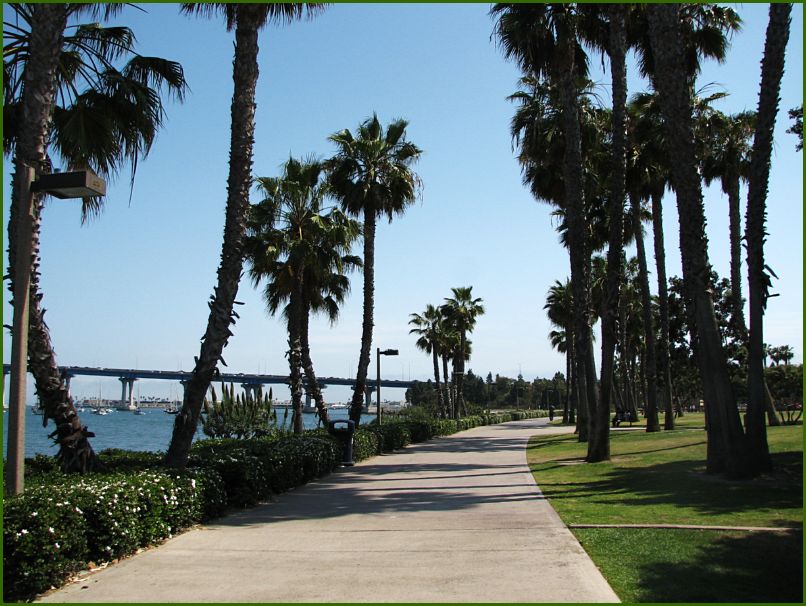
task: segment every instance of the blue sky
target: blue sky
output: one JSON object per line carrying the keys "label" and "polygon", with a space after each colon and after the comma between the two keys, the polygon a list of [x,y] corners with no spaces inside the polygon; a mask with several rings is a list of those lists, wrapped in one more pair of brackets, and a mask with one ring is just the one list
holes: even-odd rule
{"label": "blue sky", "polygon": [[[487,307],[473,335],[474,355],[469,365],[476,373],[548,377],[565,368],[563,357],[552,351],[546,338],[550,328],[542,309],[549,286],[569,273],[567,255],[559,244],[548,207],[534,201],[522,185],[508,130],[513,107],[505,98],[517,88],[518,70],[506,61],[490,39],[493,24],[486,4],[336,4],[312,21],[267,28],[261,35],[254,175],[275,175],[288,156],[329,155],[334,151],[326,136],[343,128],[353,129],[375,110],[384,123],[399,117],[409,120],[408,138],[425,151],[416,169],[424,183],[421,199],[391,224],[381,223],[377,232],[375,346],[399,348],[401,356],[383,360],[385,378],[427,379],[431,373],[430,357],[416,350],[408,329],[409,314],[442,302],[453,286],[471,286]],[[222,239],[229,140],[233,34],[226,32],[222,21],[179,16],[176,5],[146,4],[144,13],[129,8],[114,21],[133,28],[140,53],[181,61],[191,90],[184,104],[168,103],[168,119],[148,159],[141,163],[130,204],[127,173],[111,184],[102,216],[81,227],[76,201],[50,201],[43,216],[42,279],[48,321],[60,364],[190,370],[207,322],[207,300],[213,288]],[[794,5],[768,202],[768,262],[779,277],[767,312],[765,341],[794,346],[798,363],[802,358],[802,154],[796,153],[785,110],[802,103],[802,5]],[[745,22],[724,64],[706,63],[698,83],[731,93],[719,106],[728,113],[756,108],[767,5],[736,5]],[[286,338],[281,321],[266,315],[259,293],[244,279],[237,299],[245,303],[224,357],[231,372],[287,373]],[[362,277],[354,275],[352,292],[335,327],[316,319],[311,326],[312,355],[318,375],[354,376],[360,342]],[[727,203],[716,186],[706,191],[711,261],[720,276],[728,276]],[[680,275],[674,198],[667,195],[665,206],[668,274]],[[74,395],[120,397],[119,382],[74,378]],[[179,385],[141,381],[141,395],[180,395]],[[602,72],[600,58],[590,58],[600,97],[609,98],[609,75]],[[347,389],[330,388],[327,400],[346,400]],[[631,72],[630,94],[647,87]],[[4,226],[8,217],[8,187],[4,188]],[[9,361],[9,337],[4,333],[4,363]],[[9,169],[4,163],[3,185],[10,183]],[[4,317],[12,318],[4,293]],[[403,397],[388,390],[384,397]]]}

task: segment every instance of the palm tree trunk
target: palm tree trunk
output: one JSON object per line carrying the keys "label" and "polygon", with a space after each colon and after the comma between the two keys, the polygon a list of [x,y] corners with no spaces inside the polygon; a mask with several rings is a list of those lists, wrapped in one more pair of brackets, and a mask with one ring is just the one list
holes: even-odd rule
{"label": "palm tree trunk", "polygon": [[354,421],[357,427],[360,422],[361,412],[363,408],[368,368],[370,361],[374,320],[374,271],[375,249],[374,245],[376,224],[375,209],[370,205],[365,209],[363,231],[364,259],[363,310],[363,317],[361,346],[355,386],[350,411],[350,419]]}
{"label": "palm tree trunk", "polygon": [[454,405],[448,370],[448,355],[442,355],[442,359],[444,383],[444,397],[446,404],[446,410],[448,414],[448,418],[454,418],[453,407]]}
{"label": "palm tree trunk", "polygon": [[[290,296],[288,329],[289,333],[289,386],[291,394],[291,403],[293,414],[292,419],[293,433],[300,434],[304,431],[302,397],[303,393],[302,370],[302,341],[301,337],[302,315],[302,284],[299,280],[294,291]],[[298,268],[297,276],[302,275]]]}
{"label": "palm tree trunk", "polygon": [[172,437],[166,456],[166,465],[181,468],[186,465],[192,440],[196,431],[204,397],[217,372],[218,361],[223,363],[222,352],[232,334],[230,328],[237,316],[233,309],[243,267],[243,245],[251,184],[255,120],[255,90],[259,75],[258,60],[258,22],[256,13],[261,9],[260,5],[242,5],[238,7],[233,68],[234,91],[231,106],[231,127],[230,154],[225,227],[217,284],[209,302],[210,312],[207,326],[191,377],[186,386],[182,410],[176,416]]}
{"label": "palm tree trunk", "polygon": [[458,355],[455,359],[456,367],[456,371],[455,375],[456,379],[456,402],[454,410],[457,420],[464,411],[463,387],[464,367],[464,362],[466,342],[466,333],[464,327],[460,331],[460,346]]}
{"label": "palm tree trunk", "polygon": [[591,463],[610,459],[610,446],[609,441],[613,370],[616,344],[620,284],[622,280],[623,223],[625,187],[626,159],[626,105],[627,91],[626,70],[625,5],[614,4],[608,7],[610,27],[609,50],[613,98],[612,127],[612,144],[613,148],[611,180],[608,208],[610,226],[607,259],[606,296],[602,318],[602,360],[600,386],[600,401],[592,415],[593,423],[586,460]]}
{"label": "palm tree trunk", "polygon": [[643,236],[643,230],[641,218],[641,206],[640,199],[636,196],[632,196],[632,206],[635,236],[639,269],[639,277],[642,305],[642,316],[644,328],[645,344],[645,364],[641,366],[644,371],[646,382],[646,402],[647,432],[655,432],[660,430],[658,415],[657,380],[657,368],[655,348],[655,334],[653,321],[646,252]]}
{"label": "palm tree trunk", "polygon": [[652,197],[653,237],[656,271],[657,276],[660,325],[660,342],[658,343],[660,368],[659,399],[665,411],[664,430],[674,430],[674,414],[673,407],[670,363],[668,286],[666,274],[665,251],[662,210],[663,185],[654,191]]}
{"label": "palm tree trunk", "polygon": [[[38,397],[44,412],[42,420],[44,427],[52,417],[56,426],[55,437],[59,447],[58,457],[63,472],[68,473],[76,472],[85,473],[98,467],[98,461],[88,438],[94,436],[81,422],[58,365],[48,327],[44,320],[45,310],[41,307],[42,294],[39,287],[39,246],[41,230],[41,212],[44,203],[41,196],[33,195],[32,263],[29,307],[28,368],[34,378]],[[16,259],[16,215],[18,208],[16,190],[12,189],[8,230],[9,286],[12,296]]]}
{"label": "palm tree trunk", "polygon": [[568,424],[569,422],[571,391],[572,393],[572,385],[571,381],[572,377],[572,366],[570,342],[567,342],[566,347],[566,390],[562,420],[563,424]]}
{"label": "palm tree trunk", "polygon": [[314,400],[319,418],[323,426],[327,427],[327,412],[323,398],[322,391],[316,378],[312,361],[310,354],[309,335],[309,323],[310,307],[306,302],[302,308],[300,323],[301,360],[309,392]]}
{"label": "palm tree trunk", "polygon": [[580,125],[579,121],[574,48],[575,32],[572,21],[568,20],[569,31],[565,32],[562,40],[558,43],[563,62],[560,85],[563,130],[565,141],[563,166],[568,244],[570,259],[575,332],[576,339],[577,383],[579,387],[577,412],[580,441],[587,441],[587,423],[589,407],[595,409],[595,398],[591,397],[593,385],[590,384],[586,353],[589,349],[590,329],[589,281],[590,257],[586,253],[587,235],[582,185],[583,179]]}
{"label": "palm tree trunk", "polygon": [[744,340],[747,336],[747,329],[744,314],[744,302],[742,296],[741,253],[740,184],[738,174],[729,178],[725,188],[728,197],[729,205],[730,262],[730,271],[732,322],[734,328],[740,339]]}
{"label": "palm tree trunk", "polygon": [[[69,9],[69,5],[41,4],[31,6],[31,37],[21,104],[21,121],[16,149],[13,191],[8,229],[10,249],[9,254],[11,284],[17,279],[18,301],[14,306],[13,319],[14,330],[20,331],[24,325],[28,328],[28,338],[21,341],[12,358],[12,367],[22,369],[23,375],[30,362],[30,355],[39,361],[42,353],[36,349],[40,343],[41,333],[31,329],[31,316],[37,316],[36,309],[31,313],[31,302],[37,302],[38,240],[38,224],[41,199],[29,192],[31,170],[41,174],[50,171],[47,155],[47,143],[56,90],[56,71]],[[9,488],[15,492],[23,489],[22,468],[15,461],[6,468]],[[14,414],[9,414],[9,444],[17,442],[17,437],[24,434],[24,422]],[[62,464],[69,468],[82,462],[65,451]],[[91,447],[86,452],[85,464],[91,465],[94,458]],[[87,434],[77,434],[88,447]],[[57,420],[59,413],[52,409],[48,414]],[[12,390],[19,390],[22,386],[12,385]],[[20,198],[19,193],[25,191],[25,198]],[[34,348],[28,347],[33,338]],[[19,452],[20,462],[24,454]]]}
{"label": "palm tree trunk", "polygon": [[770,278],[766,271],[764,256],[766,201],[769,178],[773,134],[779,101],[780,85],[784,70],[786,44],[788,44],[791,4],[770,4],[769,22],[766,34],[756,126],[751,157],[749,188],[746,219],[746,231],[750,310],[749,354],[749,398],[747,414],[747,432],[753,467],[757,470],[768,470],[772,466],[766,436],[764,417],[763,316],[769,292]]}
{"label": "palm tree trunk", "polygon": [[735,477],[747,475],[749,470],[746,444],[728,372],[727,362],[716,320],[710,292],[711,268],[708,257],[704,210],[700,178],[697,170],[692,123],[692,102],[681,56],[678,5],[649,5],[648,10],[650,36],[656,67],[656,82],[659,88],[661,107],[668,136],[671,172],[677,198],[680,221],[680,245],[684,284],[692,303],[698,339],[698,357],[706,405],[709,409],[708,442],[714,446],[708,449],[707,472],[712,473],[724,472]]}
{"label": "palm tree trunk", "polygon": [[432,346],[432,358],[436,389],[437,392],[438,406],[439,413],[441,418],[445,418],[446,408],[440,383],[439,364],[439,355],[436,346]]}

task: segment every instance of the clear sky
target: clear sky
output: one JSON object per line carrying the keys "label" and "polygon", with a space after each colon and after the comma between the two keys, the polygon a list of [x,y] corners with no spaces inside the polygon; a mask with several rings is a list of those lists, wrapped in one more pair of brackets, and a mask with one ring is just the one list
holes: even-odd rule
{"label": "clear sky", "polygon": [[[375,110],[384,124],[399,116],[409,120],[408,138],[425,151],[416,168],[424,184],[421,199],[392,224],[379,224],[376,243],[375,346],[400,349],[400,357],[383,359],[383,377],[427,380],[431,375],[431,358],[416,349],[407,324],[410,314],[443,301],[453,286],[470,286],[487,308],[472,336],[474,356],[468,366],[478,374],[524,375],[527,380],[565,370],[564,357],[551,350],[547,337],[550,327],[542,309],[549,286],[569,275],[567,254],[559,244],[548,206],[535,202],[523,186],[508,131],[514,107],[505,98],[517,88],[517,67],[506,62],[490,37],[493,26],[488,4],[334,4],[314,20],[262,31],[253,174],[275,176],[288,156],[332,155],[327,136],[341,129],[353,129]],[[137,36],[139,53],[181,61],[191,90],[184,104],[167,103],[168,119],[148,159],[140,164],[130,204],[127,173],[110,185],[103,215],[81,227],[78,201],[50,201],[43,215],[42,284],[48,321],[60,364],[190,371],[207,321],[207,300],[214,286],[222,238],[228,164],[233,37],[221,20],[179,16],[176,4],[145,4],[142,12],[128,8],[114,22],[130,26]],[[794,5],[768,201],[768,262],[778,275],[766,317],[765,342],[794,346],[796,363],[802,361],[802,155],[794,151],[796,138],[784,132],[790,125],[786,110],[802,103],[802,5]],[[698,83],[731,93],[718,107],[730,113],[756,107],[768,5],[735,5],[745,22],[724,64],[706,63]],[[238,294],[240,319],[224,355],[229,371],[286,374],[286,335],[280,319],[267,317],[260,295],[245,278]],[[360,347],[362,278],[358,273],[336,326],[319,319],[311,323],[312,358],[319,376],[354,376]],[[715,186],[706,192],[711,261],[720,276],[728,276],[727,202]],[[670,194],[665,203],[668,275],[680,275],[675,203]],[[120,397],[118,380],[73,379],[73,395]],[[141,395],[182,395],[179,385],[143,380],[138,385]],[[610,81],[598,56],[590,56],[601,98],[609,99]],[[348,399],[347,388],[330,388],[324,395],[329,402]],[[631,72],[630,94],[645,90],[647,85]],[[10,361],[10,338],[5,330],[3,361]],[[4,226],[8,221],[9,188],[4,186]],[[4,163],[3,185],[10,183],[9,163]],[[4,318],[12,318],[4,289]],[[386,390],[384,397],[402,399],[402,393]]]}

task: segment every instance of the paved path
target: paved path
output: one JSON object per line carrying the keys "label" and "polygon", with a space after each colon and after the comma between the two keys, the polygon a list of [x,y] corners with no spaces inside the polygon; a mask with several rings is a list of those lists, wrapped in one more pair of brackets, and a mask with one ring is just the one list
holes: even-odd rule
{"label": "paved path", "polygon": [[619,600],[590,559],[541,494],[525,464],[525,444],[534,433],[563,433],[568,429],[547,426],[544,418],[477,428],[410,447],[390,455],[379,456],[278,497],[277,501],[236,513],[178,537],[47,595],[44,602],[613,602]]}

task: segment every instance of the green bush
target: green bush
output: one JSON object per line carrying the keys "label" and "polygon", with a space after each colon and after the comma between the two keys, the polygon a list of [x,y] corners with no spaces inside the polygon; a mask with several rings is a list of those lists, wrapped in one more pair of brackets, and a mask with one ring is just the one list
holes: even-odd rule
{"label": "green bush", "polygon": [[82,569],[88,558],[87,534],[88,524],[83,512],[62,493],[50,486],[35,486],[27,489],[23,496],[13,496],[4,498],[3,523],[3,579],[4,601],[25,600],[53,586],[59,586],[72,574]]}

